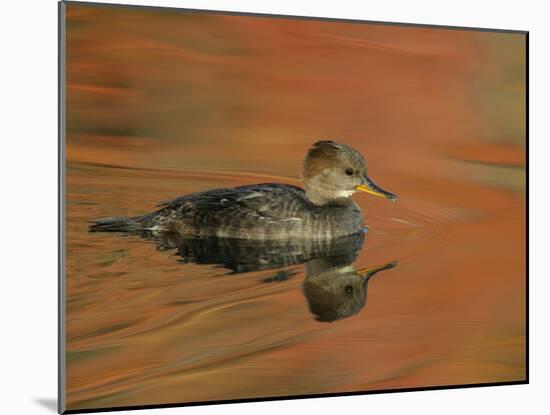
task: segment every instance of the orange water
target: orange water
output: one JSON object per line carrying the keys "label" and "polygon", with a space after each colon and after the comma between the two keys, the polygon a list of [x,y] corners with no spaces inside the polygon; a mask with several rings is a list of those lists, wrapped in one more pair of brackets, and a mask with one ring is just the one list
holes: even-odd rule
{"label": "orange water", "polygon": [[[69,409],[152,404],[521,380],[525,378],[525,194],[524,39],[519,35],[368,25],[95,8],[70,5],[68,9],[67,116],[67,397]],[[175,249],[159,250],[156,241],[134,236],[88,232],[87,222],[96,217],[143,214],[154,209],[156,203],[188,192],[260,182],[299,183],[300,162],[309,145],[319,138],[332,138],[354,146],[366,156],[370,176],[381,186],[399,195],[397,204],[364,195],[356,195],[370,230],[353,265],[355,269],[397,261],[397,267],[381,272],[369,282],[366,305],[357,313],[333,322],[319,322],[311,312],[304,287],[308,264],[294,263],[284,268],[233,273],[219,264],[185,262]]]}

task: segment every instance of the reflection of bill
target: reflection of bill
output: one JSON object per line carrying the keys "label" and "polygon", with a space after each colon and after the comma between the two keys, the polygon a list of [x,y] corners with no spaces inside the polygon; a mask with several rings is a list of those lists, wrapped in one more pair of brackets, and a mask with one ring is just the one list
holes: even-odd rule
{"label": "reflection of bill", "polygon": [[367,288],[368,283],[373,276],[383,270],[394,268],[398,263],[393,262],[381,265],[359,269],[355,269],[351,264],[340,264],[334,265],[324,259],[311,260],[306,265],[306,278],[303,284],[303,290],[308,302],[310,310],[317,321],[330,322],[349,317],[358,313],[364,306],[366,302]]}
{"label": "reflection of bill", "polygon": [[181,262],[201,264],[220,265],[230,270],[230,274],[244,273],[257,271],[274,270],[274,274],[262,279],[262,283],[275,283],[287,280],[296,274],[295,270],[287,268],[296,265],[305,264],[306,272],[303,288],[310,309],[316,320],[326,322],[339,320],[357,314],[365,305],[368,281],[378,272],[395,267],[396,261],[383,265],[356,269],[352,264],[363,246],[365,234],[360,233],[330,240],[253,241],[240,239],[218,238],[199,238],[187,239],[178,234],[168,233],[139,232],[142,237],[156,242],[158,251],[176,250]]}

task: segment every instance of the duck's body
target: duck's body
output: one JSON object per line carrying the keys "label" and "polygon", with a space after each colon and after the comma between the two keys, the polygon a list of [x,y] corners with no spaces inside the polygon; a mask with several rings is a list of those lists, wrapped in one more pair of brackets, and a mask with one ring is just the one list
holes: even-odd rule
{"label": "duck's body", "polygon": [[349,196],[356,190],[369,187],[371,192],[394,200],[395,196],[376,187],[365,175],[364,160],[358,152],[350,147],[329,141],[316,142],[309,152],[304,163],[304,177],[305,189],[285,184],[258,184],[225,189],[218,189],[189,194],[161,204],[162,208],[156,212],[135,218],[111,218],[96,220],[90,229],[101,231],[130,231],[149,230],[163,232],[174,232],[195,237],[206,237],[210,236],[231,238],[269,240],[294,239],[331,239],[364,231],[362,213],[358,206]]}
{"label": "duck's body", "polygon": [[305,191],[299,187],[283,184],[258,184],[225,189],[218,189],[185,195],[163,204],[163,208],[153,213],[135,218],[109,218],[97,221],[93,228],[97,230],[126,231],[145,230],[175,232],[184,235],[200,237],[212,236],[229,238],[271,240],[305,238],[310,239],[328,239],[361,232],[364,228],[361,210],[350,198],[341,198],[322,206],[315,205],[305,197]]}

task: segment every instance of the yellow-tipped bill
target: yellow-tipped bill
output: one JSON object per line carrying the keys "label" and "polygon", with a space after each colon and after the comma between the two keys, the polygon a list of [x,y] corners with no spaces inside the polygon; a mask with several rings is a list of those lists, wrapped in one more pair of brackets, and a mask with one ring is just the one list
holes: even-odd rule
{"label": "yellow-tipped bill", "polygon": [[393,202],[397,201],[397,196],[390,192],[384,190],[379,187],[374,183],[367,177],[365,175],[365,184],[362,184],[355,187],[356,190],[362,191],[373,195],[391,200]]}

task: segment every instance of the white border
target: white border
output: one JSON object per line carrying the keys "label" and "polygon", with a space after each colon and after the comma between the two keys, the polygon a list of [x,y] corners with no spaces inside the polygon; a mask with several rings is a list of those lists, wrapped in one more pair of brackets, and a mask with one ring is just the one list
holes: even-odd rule
{"label": "white border", "polygon": [[[2,10],[2,118],[2,212],[4,235],[2,242],[4,263],[2,267],[4,286],[1,304],[5,391],[2,407],[5,413],[52,414],[56,391],[57,310],[56,306],[57,252],[56,242],[57,180],[57,8],[55,0],[7,1]],[[340,18],[512,29],[530,31],[531,181],[531,317],[531,385],[427,392],[209,406],[133,412],[138,413],[237,414],[278,414],[282,411],[329,413],[346,410],[392,413],[447,414],[482,413],[516,414],[520,412],[543,413],[548,404],[544,399],[548,389],[550,373],[548,362],[549,336],[544,317],[549,313],[546,296],[550,289],[545,265],[545,245],[548,226],[548,175],[545,166],[550,137],[546,120],[548,112],[543,100],[548,94],[550,32],[544,2],[526,1],[520,2],[465,0],[459,2],[387,0],[383,2],[361,2],[346,0],[335,2],[268,0],[262,2],[218,0],[186,1],[114,1],[120,3]]]}

